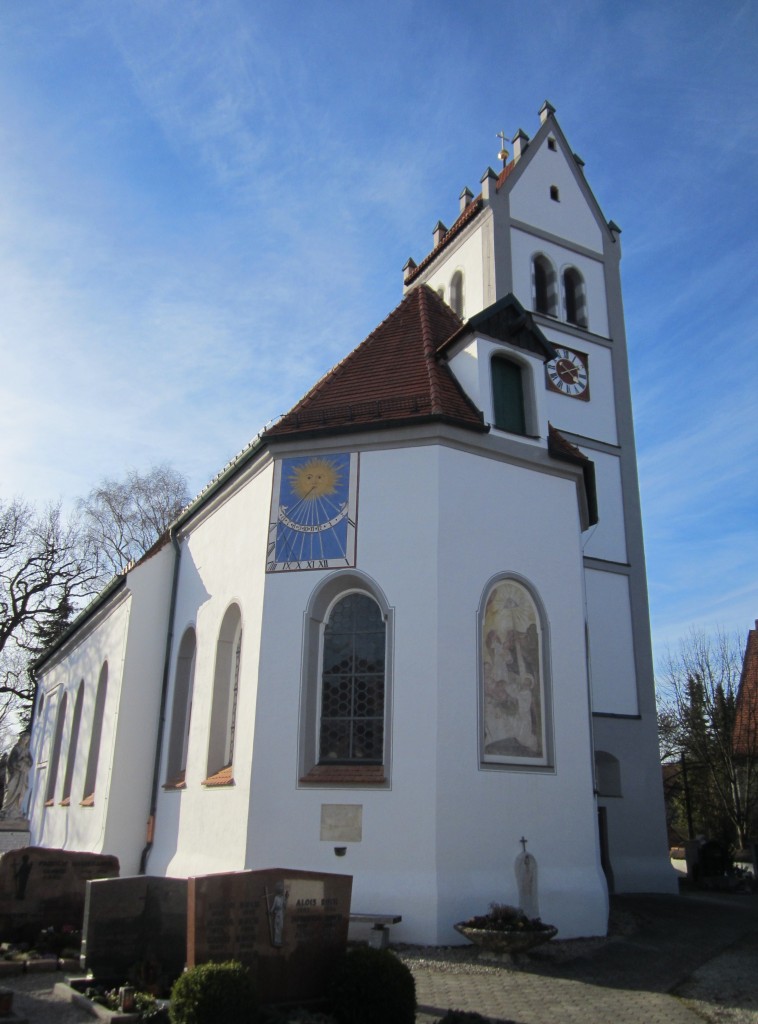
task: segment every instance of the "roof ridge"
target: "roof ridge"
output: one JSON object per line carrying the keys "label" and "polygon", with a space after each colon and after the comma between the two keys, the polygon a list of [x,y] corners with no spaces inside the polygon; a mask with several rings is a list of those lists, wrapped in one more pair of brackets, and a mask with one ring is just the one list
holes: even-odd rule
{"label": "roof ridge", "polygon": [[439,387],[436,375],[433,371],[436,363],[435,356],[435,350],[432,340],[432,332],[429,320],[429,295],[434,294],[426,284],[414,290],[419,293],[419,308],[421,319],[421,326],[422,342],[429,382],[432,407],[432,412],[435,414],[441,411],[441,402],[439,392]]}
{"label": "roof ridge", "polygon": [[400,311],[402,307],[412,299],[415,289],[402,298],[399,304],[391,310],[377,326],[352,350],[323,374],[316,382],[290,409],[284,416],[295,414],[303,403],[319,394],[329,382],[337,378],[347,363],[351,361],[356,352],[367,347],[384,325]]}

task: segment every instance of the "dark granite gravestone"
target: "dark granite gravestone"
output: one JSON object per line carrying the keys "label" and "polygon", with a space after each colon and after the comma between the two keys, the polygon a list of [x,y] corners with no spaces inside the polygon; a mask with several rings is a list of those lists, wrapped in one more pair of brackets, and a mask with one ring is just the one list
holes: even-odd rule
{"label": "dark granite gravestone", "polygon": [[253,971],[261,1003],[298,1003],[318,1000],[326,995],[332,967],[346,949],[352,882],[352,876],[283,869],[268,869],[202,876],[189,879],[187,964],[191,966],[210,961],[239,960]]}
{"label": "dark granite gravestone", "polygon": [[86,883],[89,879],[119,876],[119,862],[115,856],[32,847],[5,852],[0,859],[0,939],[4,941],[34,941],[41,930],[52,927],[58,930],[66,927],[79,930],[83,921]]}
{"label": "dark granite gravestone", "polygon": [[97,979],[110,980],[115,984],[128,981],[140,989],[158,995],[167,995],[171,985],[182,972],[185,966],[187,943],[187,883],[185,879],[139,876],[96,880],[87,883],[82,933],[81,966]]}

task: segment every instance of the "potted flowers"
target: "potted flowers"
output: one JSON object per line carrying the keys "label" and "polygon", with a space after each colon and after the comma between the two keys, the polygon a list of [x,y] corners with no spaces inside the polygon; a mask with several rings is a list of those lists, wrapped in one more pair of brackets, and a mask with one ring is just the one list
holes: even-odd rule
{"label": "potted flowers", "polygon": [[553,938],[557,933],[557,928],[551,925],[543,924],[539,918],[528,918],[520,908],[502,904],[492,903],[488,914],[474,917],[454,925],[455,929],[473,943],[492,953],[500,955],[522,953]]}

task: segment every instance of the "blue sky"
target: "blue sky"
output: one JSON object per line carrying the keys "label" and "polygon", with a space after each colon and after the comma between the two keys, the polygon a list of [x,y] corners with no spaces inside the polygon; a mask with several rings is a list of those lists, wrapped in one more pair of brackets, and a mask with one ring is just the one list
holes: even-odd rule
{"label": "blue sky", "polygon": [[658,654],[694,626],[745,631],[758,615],[758,417],[756,413],[757,278],[758,8],[750,2],[571,0],[566,2],[385,0],[382,4],[328,0],[291,5],[265,0],[4,0],[0,16],[0,496],[71,503],[103,477],[170,460],[197,491],[268,421],[283,412],[400,302],[404,260],[426,255],[437,219],[452,223],[464,184],[476,192],[487,165],[497,166],[498,131],[536,133],[540,104],[549,98],[606,216],[622,226],[623,273],[654,639]]}

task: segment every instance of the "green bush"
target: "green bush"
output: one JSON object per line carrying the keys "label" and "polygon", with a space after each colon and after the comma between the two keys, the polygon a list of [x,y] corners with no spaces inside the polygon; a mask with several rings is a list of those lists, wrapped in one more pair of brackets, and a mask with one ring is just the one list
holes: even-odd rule
{"label": "green bush", "polygon": [[331,996],[332,1011],[340,1024],[414,1024],[416,1007],[415,981],[409,969],[390,951],[361,946],[349,950],[339,963],[334,975]]}
{"label": "green bush", "polygon": [[189,969],[176,980],[171,992],[170,1015],[171,1024],[252,1024],[258,1020],[257,1002],[254,984],[249,971],[238,962],[229,961],[222,963],[207,963]]}

